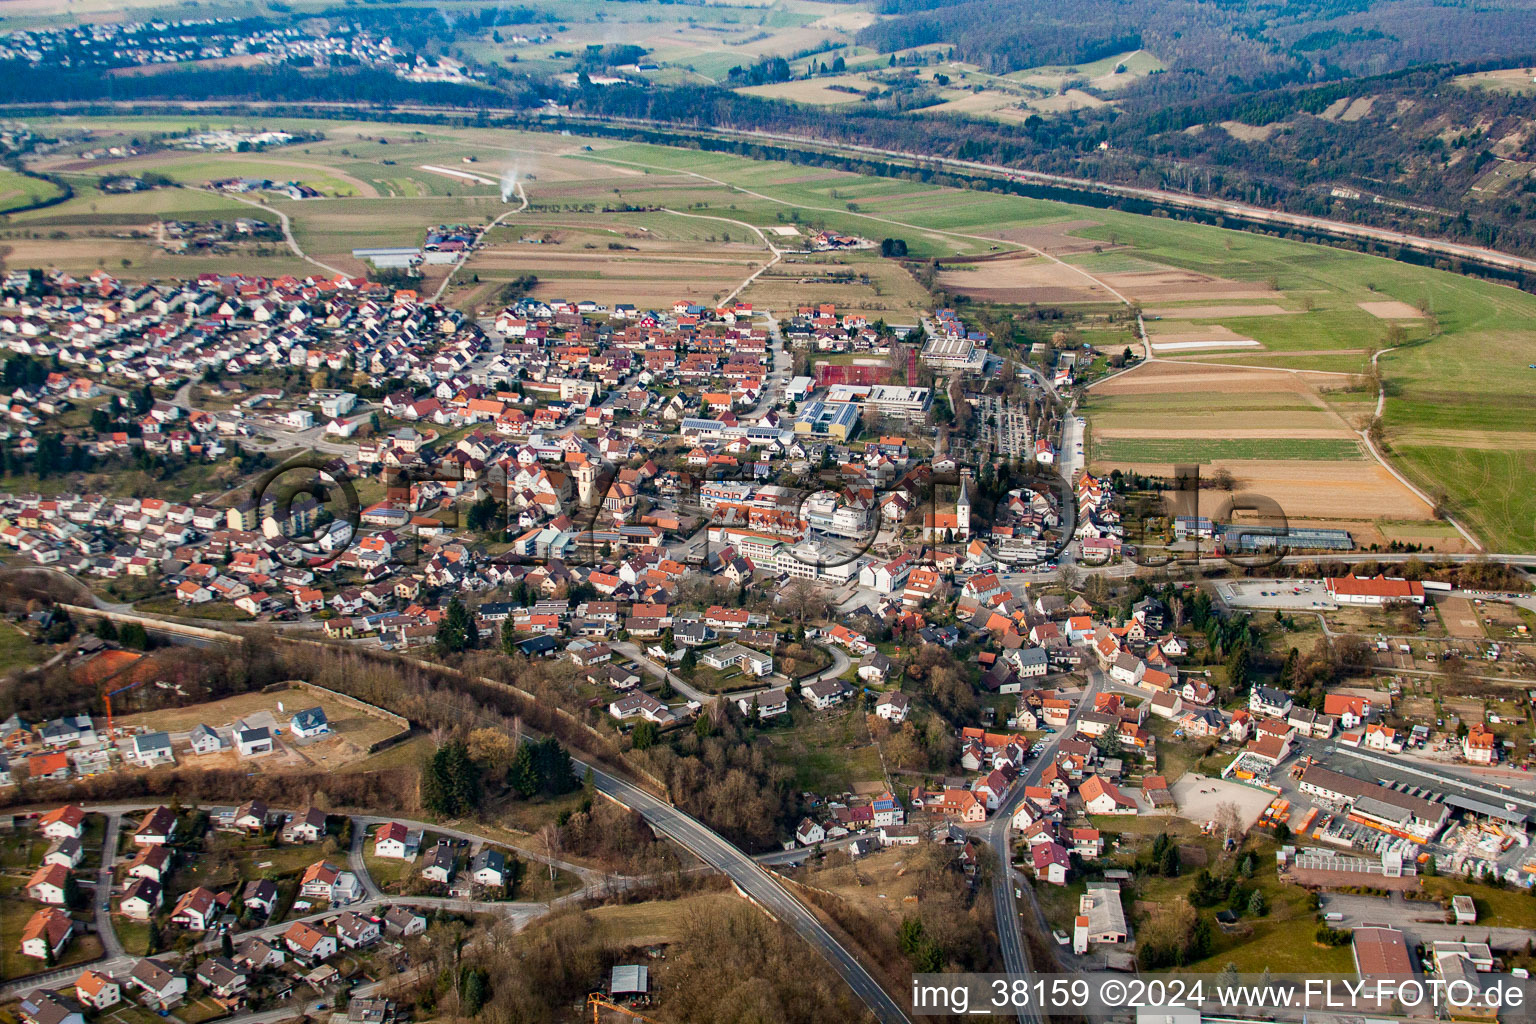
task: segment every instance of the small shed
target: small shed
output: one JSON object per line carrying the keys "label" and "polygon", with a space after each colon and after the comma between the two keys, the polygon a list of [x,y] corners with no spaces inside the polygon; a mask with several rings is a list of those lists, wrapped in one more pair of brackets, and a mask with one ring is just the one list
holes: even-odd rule
{"label": "small shed", "polygon": [[610,984],[610,997],[616,999],[646,997],[649,993],[649,971],[646,965],[617,965],[612,968]]}

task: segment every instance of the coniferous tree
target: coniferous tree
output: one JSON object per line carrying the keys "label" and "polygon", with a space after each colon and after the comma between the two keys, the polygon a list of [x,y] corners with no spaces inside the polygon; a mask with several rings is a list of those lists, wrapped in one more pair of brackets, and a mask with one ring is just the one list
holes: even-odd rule
{"label": "coniferous tree", "polygon": [[540,791],[541,787],[537,763],[532,745],[526,742],[519,746],[508,773],[508,781],[513,790],[525,799],[534,795]]}
{"label": "coniferous tree", "polygon": [[437,649],[442,654],[458,653],[476,646],[478,639],[478,630],[472,614],[456,595],[450,602],[438,626],[435,640]]}

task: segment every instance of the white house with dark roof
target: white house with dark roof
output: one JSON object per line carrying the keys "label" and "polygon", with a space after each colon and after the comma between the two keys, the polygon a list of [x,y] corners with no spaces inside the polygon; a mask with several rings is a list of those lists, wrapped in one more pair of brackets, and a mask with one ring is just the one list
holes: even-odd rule
{"label": "white house with dark roof", "polygon": [[326,715],[323,709],[317,706],[297,712],[292,717],[290,721],[290,728],[294,736],[307,739],[316,737],[330,733],[331,729]]}

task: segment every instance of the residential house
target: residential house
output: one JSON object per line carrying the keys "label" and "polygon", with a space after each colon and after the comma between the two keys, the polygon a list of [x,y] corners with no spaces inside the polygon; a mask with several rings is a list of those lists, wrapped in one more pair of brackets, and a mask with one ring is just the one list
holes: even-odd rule
{"label": "residential house", "polygon": [[341,946],[350,949],[365,947],[373,944],[379,940],[381,934],[380,925],[370,918],[347,910],[338,916],[335,923],[335,931]]}
{"label": "residential house", "polygon": [[179,1003],[187,992],[187,981],[184,976],[170,971],[152,959],[142,958],[134,967],[128,978],[129,982],[142,992],[141,1001],[146,1005],[160,1009],[168,1009]]}
{"label": "residential house", "polygon": [[825,710],[842,702],[852,691],[838,679],[829,679],[804,684],[801,689],[801,696],[809,706],[816,710]]}
{"label": "residential house", "polygon": [[133,736],[131,758],[142,767],[153,767],[157,765],[169,763],[174,764],[175,760],[169,733],[164,731],[141,734]]}
{"label": "residential house", "polygon": [[40,865],[33,873],[26,884],[26,892],[30,898],[39,902],[56,906],[66,905],[71,878],[69,869],[61,864],[54,863]]}
{"label": "residential house", "polygon": [[316,807],[309,807],[290,822],[284,829],[284,837],[287,841],[308,843],[317,842],[327,834],[327,815]]}
{"label": "residential house", "polygon": [[424,915],[405,907],[396,906],[390,908],[384,915],[385,926],[390,933],[402,937],[409,937],[424,932],[426,928],[426,919]]}
{"label": "residential house", "polygon": [[249,983],[249,971],[223,955],[207,958],[198,965],[195,974],[196,980],[222,1001],[235,999],[245,992]]}
{"label": "residential house", "polygon": [[128,864],[127,875],[133,878],[148,878],[161,883],[172,859],[172,849],[168,845],[158,844],[140,847],[137,853]]}
{"label": "residential house", "polygon": [[24,1024],[85,1024],[80,1006],[63,994],[38,988],[22,996],[18,1006],[18,1015]]}
{"label": "residential house", "polygon": [[1069,853],[1064,846],[1054,841],[1047,841],[1033,846],[1031,850],[1032,864],[1038,881],[1060,886],[1066,885],[1071,865]]}
{"label": "residential house", "polygon": [[910,701],[906,694],[892,691],[885,694],[876,702],[874,710],[875,715],[896,724],[904,723],[909,713]]}
{"label": "residential house", "polygon": [[338,947],[338,941],[335,936],[322,931],[305,922],[299,921],[292,924],[283,934],[284,943],[293,954],[310,962],[322,961],[335,954]]}
{"label": "residential house", "polygon": [[142,820],[132,836],[136,845],[161,845],[169,843],[175,835],[177,827],[177,818],[174,812],[162,805],[151,810]]}
{"label": "residential house", "polygon": [[503,851],[485,846],[473,859],[470,866],[471,878],[478,885],[497,887],[505,885],[507,881],[507,858]]}
{"label": "residential house", "polygon": [[382,858],[412,860],[416,857],[421,839],[421,832],[413,832],[404,825],[397,822],[390,822],[380,826],[375,834],[374,855]]}
{"label": "residential house", "polygon": [[232,899],[227,892],[216,893],[200,885],[182,895],[172,912],[171,921],[190,931],[206,931],[212,927]]}
{"label": "residential house", "polygon": [[39,820],[40,831],[50,839],[72,838],[79,839],[83,833],[86,812],[76,805],[65,805],[43,815]]}
{"label": "residential house", "polygon": [[134,920],[147,921],[157,912],[162,900],[162,884],[154,878],[136,877],[127,886],[119,903],[119,912]]}
{"label": "residential house", "polygon": [[295,713],[290,720],[290,729],[292,734],[300,738],[308,739],[327,734],[331,731],[329,723],[324,710],[318,706]]}
{"label": "residential house", "polygon": [[1124,795],[1110,782],[1101,776],[1093,774],[1083,781],[1078,791],[1089,813],[1094,814],[1138,814],[1138,806],[1134,801]]}
{"label": "residential house", "polygon": [[736,703],[742,714],[749,717],[755,703],[759,720],[765,720],[788,712],[788,689],[778,688],[758,692],[738,697]]}
{"label": "residential house", "polygon": [[241,894],[242,905],[264,917],[270,917],[275,910],[278,897],[278,890],[275,882],[269,879],[257,879],[246,883]]}
{"label": "residential house", "polygon": [[121,988],[117,981],[105,973],[88,969],[83,972],[76,981],[75,986],[76,998],[82,1003],[97,1010],[103,1010],[115,1005],[121,1001]]}
{"label": "residential house", "polygon": [[275,749],[275,740],[267,726],[252,727],[239,722],[234,731],[235,745],[240,757],[256,757],[272,753]]}
{"label": "residential house", "polygon": [[74,924],[68,913],[57,907],[50,906],[38,910],[29,919],[22,931],[21,949],[22,955],[42,961],[59,958],[74,934]]}

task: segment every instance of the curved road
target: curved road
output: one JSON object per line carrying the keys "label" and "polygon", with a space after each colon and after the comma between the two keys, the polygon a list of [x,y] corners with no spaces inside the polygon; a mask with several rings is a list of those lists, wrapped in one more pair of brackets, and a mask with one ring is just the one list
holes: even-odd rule
{"label": "curved road", "polygon": [[775,919],[790,926],[825,957],[882,1024],[909,1021],[904,1011],[879,985],[864,966],[831,935],[814,914],[787,892],[761,865],[696,820],[650,794],[606,772],[592,768],[597,790],[625,807],[642,814],[653,827],[729,877],[740,892]]}
{"label": "curved road", "polygon": [[[642,816],[657,830],[730,878],[739,891],[773,918],[793,928],[828,961],[882,1024],[910,1024],[904,1010],[883,990],[866,968],[834,938],[809,909],[799,902],[756,861],[691,816],[626,781],[574,757],[572,761],[578,771],[590,770],[598,792]],[[495,904],[496,908],[533,908],[534,904]],[[131,805],[97,805],[104,809],[124,810]],[[358,821],[394,820],[360,815]],[[232,643],[244,640],[236,634],[226,634]],[[435,831],[453,832],[433,825]],[[473,840],[483,838],[462,833]]]}
{"label": "curved road", "polygon": [[[1026,978],[1033,972],[1020,924],[1014,889],[1016,884],[1027,894],[1024,898],[1036,910],[1033,892],[1012,867],[1011,846],[1011,818],[1022,799],[1025,786],[1037,784],[1046,765],[1050,763],[1060,742],[1075,731],[1075,723],[1084,710],[1090,707],[1105,677],[1096,668],[1089,668],[1088,682],[1067,723],[1052,735],[1028,771],[1019,776],[982,832],[997,858],[998,872],[994,882],[995,920],[1006,973]],[[1032,1005],[1018,1009],[1017,1019],[1023,1024],[1041,1024],[1042,1019],[1036,1008]]]}
{"label": "curved road", "polygon": [[[900,161],[921,167],[966,171],[1066,189],[1091,195],[1105,195],[1142,200],[1160,206],[1186,209],[1250,220],[1262,224],[1299,228],[1343,239],[1361,239],[1522,272],[1536,272],[1536,259],[1514,256],[1500,251],[1401,232],[1158,189],[1102,182],[1086,178],[1017,169],[1003,165],[824,140],[808,136],[735,128],[704,128],[646,119],[590,115],[561,111],[555,116],[575,122],[606,123],[646,128],[690,139],[709,134],[743,139],[782,143],[819,151]],[[307,111],[326,111],[355,116],[371,109],[354,103],[315,101],[299,105],[270,101],[232,103],[213,101],[139,100],[90,103],[0,103],[0,110],[47,110],[89,116],[93,110],[184,110],[190,113],[207,113],[234,109],[305,117]],[[408,103],[388,107],[390,115],[455,116],[525,118],[528,111],[516,108],[478,108]],[[558,125],[518,122],[497,127],[535,131],[554,131]]]}
{"label": "curved road", "polygon": [[287,213],[254,200],[223,192],[216,192],[219,196],[240,202],[278,217],[286,241],[291,251],[300,258],[319,267],[333,275],[351,277],[346,272],[322,262],[306,254],[297,241],[292,231],[290,218]]}

